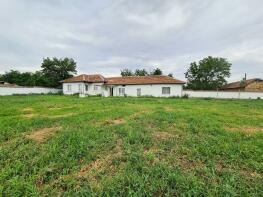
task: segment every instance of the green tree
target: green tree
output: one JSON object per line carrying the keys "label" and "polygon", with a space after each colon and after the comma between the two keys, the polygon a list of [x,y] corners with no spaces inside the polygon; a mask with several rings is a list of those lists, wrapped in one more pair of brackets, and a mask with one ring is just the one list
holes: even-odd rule
{"label": "green tree", "polygon": [[121,76],[133,76],[134,74],[131,70],[127,69],[123,69],[122,71],[121,69]]}
{"label": "green tree", "polygon": [[173,78],[173,74],[171,73],[169,73],[168,76]]}
{"label": "green tree", "polygon": [[136,69],[134,73],[135,76],[145,76],[149,75],[147,71],[144,69]]}
{"label": "green tree", "polygon": [[161,69],[157,67],[157,68],[154,69],[151,73],[151,75],[162,75],[163,73]]}
{"label": "green tree", "polygon": [[15,70],[11,70],[8,72],[4,72],[6,73],[2,75],[3,80],[6,82],[13,84],[17,83],[17,82],[20,77],[20,72]]}
{"label": "green tree", "polygon": [[2,80],[9,83],[14,84],[16,84],[22,86],[36,86],[33,76],[34,76],[34,73],[28,72],[26,72],[22,73],[16,70],[11,70],[2,75]]}
{"label": "green tree", "polygon": [[76,62],[71,58],[65,58],[61,59],[55,58],[49,59],[51,58],[44,58],[41,66],[42,70],[41,71],[43,74],[44,80],[46,84],[46,86],[51,87],[57,87],[61,85],[59,81],[72,77],[74,73],[75,74],[77,73],[76,68]]}
{"label": "green tree", "polygon": [[219,88],[226,84],[226,79],[224,78],[230,77],[230,71],[231,63],[229,63],[226,59],[222,58],[208,56],[208,57],[203,59],[199,61],[199,63],[194,62],[190,64],[190,67],[185,74],[185,76],[187,79],[187,88],[197,90],[214,90]]}

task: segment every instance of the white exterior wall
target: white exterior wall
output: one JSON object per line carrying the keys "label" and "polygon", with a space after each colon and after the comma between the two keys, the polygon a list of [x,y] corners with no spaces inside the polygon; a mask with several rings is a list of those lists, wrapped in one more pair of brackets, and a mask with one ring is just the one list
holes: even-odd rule
{"label": "white exterior wall", "polygon": [[[103,83],[89,83],[79,82],[77,83],[63,83],[63,94],[68,95],[76,94],[80,94],[95,95],[102,94],[102,87]],[[69,92],[68,88],[68,85],[71,85],[71,89]],[[88,91],[86,91],[85,85],[88,85]],[[94,87],[97,86],[98,88],[98,90],[95,90]]]}
{"label": "white exterior wall", "polygon": [[[80,93],[79,88],[79,84],[82,84],[83,87],[84,83],[63,83],[63,94],[68,95],[70,95]],[[71,90],[68,90],[68,85],[71,85]]]}
{"label": "white exterior wall", "polygon": [[238,92],[222,91],[196,91],[185,90],[183,91],[183,95],[186,94],[190,96],[188,97],[201,98],[210,98],[227,99],[233,99],[231,98],[238,99],[255,99],[259,98],[263,99],[263,92],[241,92],[243,91]]}
{"label": "white exterior wall", "polygon": [[[124,86],[120,85],[116,86],[112,86],[113,88],[113,96],[124,96],[119,94],[119,88],[125,88],[125,94],[128,96],[132,96],[136,97],[137,95],[137,89],[141,87],[141,96],[149,96],[162,97],[181,96],[182,94],[182,85],[180,84],[152,84],[147,85],[126,85]],[[81,82],[79,83],[63,83],[63,93],[66,95],[78,94],[91,95],[96,95],[101,94],[101,95],[106,97],[110,96],[110,86],[106,86],[102,83],[85,83]],[[162,94],[162,87],[170,87],[170,94]],[[95,85],[99,85],[99,89],[97,91],[93,89]],[[88,84],[88,91],[85,91],[85,84]],[[71,85],[71,91],[68,91],[68,85]],[[81,90],[79,90],[79,85],[81,85]]]}
{"label": "white exterior wall", "polygon": [[37,87],[0,87],[0,95],[2,96],[6,95],[21,94],[43,94],[54,93],[58,93],[62,90],[60,89],[51,88]]}
{"label": "white exterior wall", "polygon": [[[124,96],[119,94],[119,88],[125,88],[125,93],[127,96],[131,96],[136,97],[137,95],[137,89],[140,88],[141,88],[141,96],[148,96],[161,97],[182,96],[182,85],[180,84],[151,84],[147,85],[129,85],[121,86],[123,85],[115,86],[114,87],[113,92],[113,96]],[[170,87],[170,94],[162,94],[162,87]]]}

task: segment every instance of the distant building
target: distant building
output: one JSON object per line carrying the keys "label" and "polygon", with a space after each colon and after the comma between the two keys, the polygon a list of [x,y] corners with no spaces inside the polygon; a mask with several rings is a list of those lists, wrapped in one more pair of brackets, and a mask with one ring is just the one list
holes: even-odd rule
{"label": "distant building", "polygon": [[11,84],[4,81],[0,81],[0,87],[19,87],[15,84]]}
{"label": "distant building", "polygon": [[67,95],[74,94],[92,95],[113,96],[148,96],[163,97],[182,96],[182,88],[185,82],[168,76],[136,76],[118,77],[106,78],[101,75],[97,74],[98,75],[81,75],[66,79],[62,81],[63,85],[63,93]]}
{"label": "distant building", "polygon": [[243,81],[241,81],[230,83],[222,87],[221,90],[232,91],[246,91],[259,92],[263,92],[263,80],[258,78],[254,78],[256,79],[251,79]]}

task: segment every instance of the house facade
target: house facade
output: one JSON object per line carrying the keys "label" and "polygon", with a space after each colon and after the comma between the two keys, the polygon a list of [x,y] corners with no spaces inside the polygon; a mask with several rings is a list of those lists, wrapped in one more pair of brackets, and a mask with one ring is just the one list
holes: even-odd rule
{"label": "house facade", "polygon": [[167,76],[136,76],[118,77],[106,78],[101,75],[80,75],[62,81],[63,85],[63,93],[66,95],[78,94],[85,95],[101,95],[106,97],[111,96],[131,96],[135,97],[140,96],[169,97],[176,96],[182,96],[182,91],[184,82]]}

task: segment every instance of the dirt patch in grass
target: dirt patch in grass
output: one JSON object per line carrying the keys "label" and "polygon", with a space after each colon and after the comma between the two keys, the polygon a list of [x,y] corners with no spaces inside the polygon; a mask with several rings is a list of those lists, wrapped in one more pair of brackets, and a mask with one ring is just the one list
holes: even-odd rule
{"label": "dirt patch in grass", "polygon": [[188,171],[189,169],[190,171],[193,170],[204,169],[206,167],[205,163],[201,162],[203,161],[195,160],[190,160],[188,159],[184,156],[178,156],[177,155],[176,160],[181,169]]}
{"label": "dirt patch in grass", "polygon": [[183,112],[186,110],[181,109],[171,106],[165,106],[164,109],[165,112]]}
{"label": "dirt patch in grass", "polygon": [[175,111],[175,109],[171,107],[167,106],[163,108],[165,109],[164,110],[167,112],[171,112]]}
{"label": "dirt patch in grass", "polygon": [[30,134],[26,135],[26,138],[34,141],[38,143],[44,143],[46,140],[54,135],[56,135],[54,134],[62,128],[60,127],[53,127],[49,128],[44,128],[36,130],[31,132]]}
{"label": "dirt patch in grass", "polygon": [[60,118],[69,117],[77,114],[75,113],[64,113],[66,114],[54,115],[46,115],[43,117],[52,118],[50,119],[55,118]]}
{"label": "dirt patch in grass", "polygon": [[62,107],[50,107],[47,109],[52,110],[56,110],[65,109]]}
{"label": "dirt patch in grass", "polygon": [[120,139],[118,139],[116,143],[116,147],[106,155],[102,155],[100,156],[94,161],[87,165],[82,167],[78,173],[77,176],[80,177],[84,176],[90,172],[93,169],[99,170],[99,171],[108,166],[109,167],[113,160],[114,159],[118,158],[122,156],[122,140]]}
{"label": "dirt patch in grass", "polygon": [[242,176],[249,178],[263,178],[263,176],[257,172],[254,171],[250,169],[245,168],[235,169],[232,168],[225,165],[220,162],[216,162],[215,166],[215,170],[218,172],[237,172]]}
{"label": "dirt patch in grass", "polygon": [[34,113],[30,114],[23,114],[22,117],[29,119],[31,119],[37,116],[37,114],[32,114]]}
{"label": "dirt patch in grass", "polygon": [[112,150],[106,155],[100,155],[98,158],[87,165],[82,167],[79,172],[76,173],[75,176],[78,179],[88,179],[93,186],[98,189],[102,188],[101,187],[101,180],[97,175],[97,174],[102,172],[107,173],[107,179],[109,179],[113,177],[119,170],[123,168],[124,164],[123,162],[122,162],[118,164],[114,164],[115,159],[116,160],[120,160],[122,156],[122,143],[123,143],[121,139],[118,139],[116,143],[116,147]]}
{"label": "dirt patch in grass", "polygon": [[227,130],[233,132],[240,132],[244,133],[248,135],[255,134],[261,132],[263,132],[263,127],[245,127],[235,128],[231,127],[229,128],[224,128]]}
{"label": "dirt patch in grass", "polygon": [[30,119],[36,116],[35,112],[34,114],[34,109],[32,108],[26,107],[28,108],[24,108],[20,111],[23,113],[22,116],[24,118]]}
{"label": "dirt patch in grass", "polygon": [[56,106],[48,106],[46,107],[50,110],[55,110],[68,109],[72,109],[75,107],[70,107]]}
{"label": "dirt patch in grass", "polygon": [[149,149],[145,149],[144,152],[145,155],[150,154],[155,154],[159,152],[160,150],[161,149],[156,146],[152,146],[154,147],[150,147]]}
{"label": "dirt patch in grass", "polygon": [[242,169],[244,170],[240,170],[239,174],[240,172],[240,176],[241,175],[245,177],[258,178],[262,178],[263,176],[260,174],[259,173],[246,170]]}
{"label": "dirt patch in grass", "polygon": [[32,113],[34,111],[33,108],[32,108],[26,107],[28,108],[23,108],[21,111],[25,113]]}
{"label": "dirt patch in grass", "polygon": [[[61,176],[57,179],[52,181],[47,184],[42,183],[41,181],[38,185],[39,190],[41,190],[46,186],[51,187],[49,186],[60,188],[60,183],[68,179],[72,179],[72,178],[78,181],[88,181],[92,186],[98,190],[102,189],[101,188],[102,180],[100,176],[97,174],[101,173],[106,174],[108,175],[103,177],[110,180],[119,170],[123,169],[124,165],[124,162],[114,163],[114,161],[122,159],[121,158],[123,153],[122,149],[122,145],[123,143],[121,139],[116,140],[116,146],[111,150],[105,154],[98,155],[97,159],[91,162],[86,165],[82,166],[80,170],[76,172],[67,175]],[[83,163],[83,161],[80,162]]]}
{"label": "dirt patch in grass", "polygon": [[167,132],[162,132],[156,131],[152,133],[152,137],[155,139],[160,140],[167,140],[175,137],[176,136]]}
{"label": "dirt patch in grass", "polygon": [[71,116],[76,115],[76,113],[68,113],[56,115],[45,115],[47,114],[43,115],[32,113],[25,113],[27,114],[23,114],[22,117],[29,119],[31,119],[38,116],[38,117],[47,118],[53,119],[60,118],[70,117]]}
{"label": "dirt patch in grass", "polygon": [[127,122],[123,119],[119,118],[120,119],[109,119],[105,121],[104,120],[104,124],[109,125],[113,124],[116,125],[123,124]]}
{"label": "dirt patch in grass", "polygon": [[133,113],[130,117],[131,119],[135,119],[142,115],[149,114],[153,111],[149,109],[142,109],[141,111]]}

